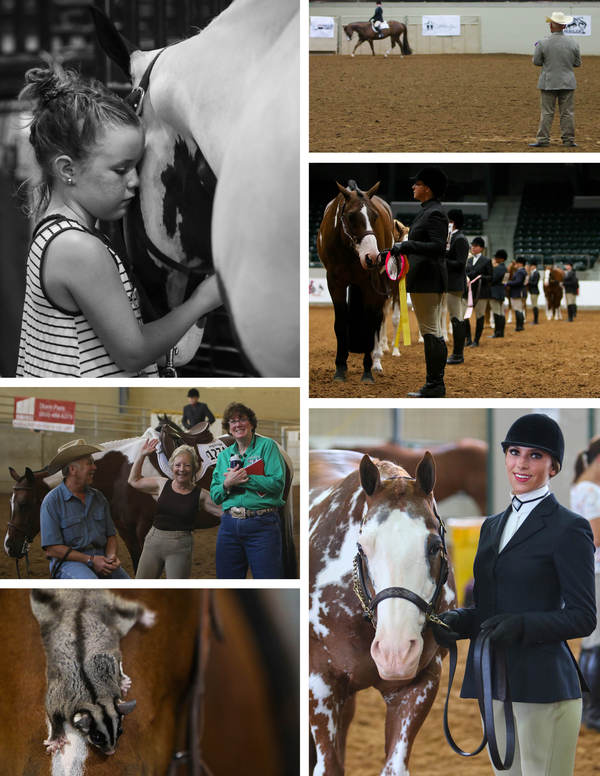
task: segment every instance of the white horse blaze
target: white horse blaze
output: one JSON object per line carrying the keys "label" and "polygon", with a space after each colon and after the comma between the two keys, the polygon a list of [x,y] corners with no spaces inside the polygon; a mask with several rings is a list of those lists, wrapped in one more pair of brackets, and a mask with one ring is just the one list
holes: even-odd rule
{"label": "white horse blaze", "polygon": [[[435,583],[431,578],[426,557],[428,531],[422,519],[410,516],[407,512],[398,509],[390,512],[382,522],[378,522],[376,513],[370,517],[359,538],[368,561],[368,568],[376,593],[388,587],[405,587],[428,601],[434,593]],[[422,631],[424,623],[424,613],[414,604],[404,599],[390,598],[382,601],[377,608],[377,627],[371,647],[371,655],[382,678],[388,680],[409,679],[415,677],[423,646]]]}
{"label": "white horse blaze", "polygon": [[[361,264],[364,269],[370,269],[376,263],[379,251],[376,237],[371,234],[367,234],[360,242],[357,249]],[[372,227],[368,215],[367,206],[364,204],[360,211],[364,218],[366,223],[366,231],[372,231]]]}

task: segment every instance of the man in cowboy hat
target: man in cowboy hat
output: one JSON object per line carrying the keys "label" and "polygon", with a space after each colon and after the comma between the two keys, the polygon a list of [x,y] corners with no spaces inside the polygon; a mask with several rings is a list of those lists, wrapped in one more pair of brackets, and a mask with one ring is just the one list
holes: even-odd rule
{"label": "man in cowboy hat", "polygon": [[62,470],[63,482],[48,493],[42,502],[40,516],[42,546],[50,560],[50,569],[53,577],[65,579],[94,579],[98,578],[126,579],[130,576],[123,570],[116,554],[116,531],[110,515],[108,502],[102,493],[90,486],[96,467],[91,454],[103,449],[79,439],[62,445],[46,468],[51,474]]}
{"label": "man in cowboy hat", "polygon": [[581,58],[578,44],[573,38],[565,36],[564,28],[573,21],[573,17],[567,16],[561,12],[554,12],[546,20],[550,25],[551,34],[535,44],[533,64],[543,68],[538,81],[541,97],[541,113],[540,122],[535,142],[528,145],[535,147],[544,147],[550,144],[550,132],[555,110],[555,103],[558,102],[562,142],[565,147],[576,147],[574,117],[574,93],[576,86],[576,81],[573,68],[581,66]]}

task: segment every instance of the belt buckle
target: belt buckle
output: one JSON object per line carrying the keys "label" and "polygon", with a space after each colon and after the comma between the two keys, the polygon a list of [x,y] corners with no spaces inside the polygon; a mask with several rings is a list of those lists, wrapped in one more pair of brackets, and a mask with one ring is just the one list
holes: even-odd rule
{"label": "belt buckle", "polygon": [[239,519],[245,519],[247,515],[246,514],[246,509],[243,507],[231,507],[230,512],[233,517]]}

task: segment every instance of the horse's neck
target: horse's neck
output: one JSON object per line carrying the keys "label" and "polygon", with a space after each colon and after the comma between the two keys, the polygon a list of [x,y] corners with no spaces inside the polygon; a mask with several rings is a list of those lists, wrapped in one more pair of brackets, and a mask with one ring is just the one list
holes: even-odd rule
{"label": "horse's neck", "polygon": [[[184,138],[192,137],[218,177],[226,153],[228,138],[248,101],[252,99],[256,88],[254,76],[262,61],[276,45],[282,33],[298,12],[296,0],[236,0],[199,34],[165,50],[153,72],[153,88],[150,93],[158,119],[170,125]],[[132,61],[135,80],[139,79],[150,59],[145,52]],[[287,56],[295,56],[292,50]]]}

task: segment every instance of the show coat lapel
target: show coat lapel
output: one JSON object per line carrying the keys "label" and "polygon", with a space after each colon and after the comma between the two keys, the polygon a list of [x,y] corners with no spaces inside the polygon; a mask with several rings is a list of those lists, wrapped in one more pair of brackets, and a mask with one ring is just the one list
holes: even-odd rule
{"label": "show coat lapel", "polygon": [[553,494],[551,494],[543,499],[539,505],[535,507],[503,549],[502,553],[509,551],[515,547],[528,539],[533,535],[544,528],[546,524],[546,518],[557,508],[558,504]]}
{"label": "show coat lapel", "polygon": [[507,520],[510,515],[512,510],[510,505],[501,516],[497,524],[494,529],[493,535],[491,537],[491,544],[496,554],[498,554],[498,550],[502,534]]}

